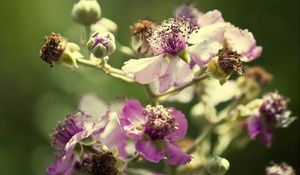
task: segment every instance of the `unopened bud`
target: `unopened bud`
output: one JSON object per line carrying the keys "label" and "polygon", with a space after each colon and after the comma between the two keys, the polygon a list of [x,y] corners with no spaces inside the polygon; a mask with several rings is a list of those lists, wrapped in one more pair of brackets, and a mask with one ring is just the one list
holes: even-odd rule
{"label": "unopened bud", "polygon": [[211,158],[208,162],[207,169],[210,174],[211,175],[224,175],[228,170],[230,165],[228,160],[224,158],[218,157],[215,157]]}
{"label": "unopened bud", "polygon": [[85,25],[90,25],[95,23],[100,19],[101,15],[101,10],[100,6],[97,1],[98,0],[80,0],[80,1],[75,4],[74,5],[71,14],[72,17],[75,22]]}
{"label": "unopened bud", "polygon": [[89,50],[89,51],[93,53],[95,57],[99,58],[103,58],[112,54],[116,49],[115,38],[113,34],[108,32],[95,32],[87,43],[87,47]]}

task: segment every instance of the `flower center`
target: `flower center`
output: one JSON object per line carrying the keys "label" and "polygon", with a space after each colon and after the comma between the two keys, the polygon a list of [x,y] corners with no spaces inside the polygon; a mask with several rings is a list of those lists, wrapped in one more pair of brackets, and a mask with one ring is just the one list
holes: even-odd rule
{"label": "flower center", "polygon": [[148,39],[148,41],[151,47],[152,52],[156,54],[162,54],[162,53],[166,54],[175,55],[180,51],[186,48],[187,46],[187,41],[189,38],[190,34],[199,28],[194,25],[192,25],[191,20],[187,18],[178,16],[178,17],[174,18],[170,18],[169,20],[164,21],[161,25],[157,26],[154,30],[151,31],[151,35]]}
{"label": "flower center", "polygon": [[115,157],[113,156],[112,152],[106,151],[105,151],[100,152],[100,153],[92,155],[91,162],[90,160],[89,174],[94,175],[116,175],[119,173],[115,166],[115,165],[117,161]]}
{"label": "flower center", "polygon": [[220,51],[219,49],[218,58],[219,56],[218,63],[219,65],[224,72],[228,74],[241,75],[243,74],[243,65],[241,60],[240,59],[240,55],[236,52],[232,51],[228,49],[221,49]]}
{"label": "flower center", "polygon": [[178,124],[176,121],[175,116],[171,114],[171,110],[169,109],[164,108],[162,105],[158,105],[154,107],[153,107],[149,105],[144,109],[143,113],[146,117],[145,132],[147,134],[153,139],[162,139],[173,132],[178,129]]}

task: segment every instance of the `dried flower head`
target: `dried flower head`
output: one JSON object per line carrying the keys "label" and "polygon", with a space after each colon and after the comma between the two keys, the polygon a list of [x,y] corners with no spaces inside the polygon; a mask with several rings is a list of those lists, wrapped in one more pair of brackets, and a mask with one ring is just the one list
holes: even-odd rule
{"label": "dried flower head", "polygon": [[139,20],[139,21],[135,23],[131,26],[130,27],[131,31],[131,35],[135,36],[137,35],[141,35],[143,38],[144,39],[148,38],[151,34],[150,31],[154,29],[156,27],[156,23],[154,21],[150,20]]}
{"label": "dried flower head", "polygon": [[228,49],[220,49],[218,55],[218,64],[222,70],[226,73],[230,75],[242,75],[243,73],[243,63],[240,59],[240,55],[236,52],[232,51]]}
{"label": "dried flower head", "polygon": [[273,77],[273,76],[264,69],[262,67],[258,66],[253,66],[255,67],[249,67],[245,69],[245,76],[248,78],[252,79],[256,82],[257,82],[260,87],[262,88],[267,86],[272,81]]}
{"label": "dried flower head", "polygon": [[62,36],[59,34],[52,33],[51,35],[45,37],[44,40],[45,41],[43,46],[40,51],[40,58],[41,58],[46,62],[52,66],[53,64],[53,62],[58,61],[60,57],[64,51],[66,47],[67,43],[67,39]]}

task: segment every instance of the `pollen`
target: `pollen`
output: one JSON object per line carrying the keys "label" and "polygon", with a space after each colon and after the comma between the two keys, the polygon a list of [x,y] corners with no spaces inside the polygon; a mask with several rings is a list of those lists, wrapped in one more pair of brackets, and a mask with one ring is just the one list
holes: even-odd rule
{"label": "pollen", "polygon": [[162,139],[173,132],[178,129],[178,124],[175,119],[175,116],[171,114],[172,110],[170,109],[165,108],[161,105],[154,106],[147,105],[143,112],[143,113],[146,117],[145,132],[147,134],[153,139]]}

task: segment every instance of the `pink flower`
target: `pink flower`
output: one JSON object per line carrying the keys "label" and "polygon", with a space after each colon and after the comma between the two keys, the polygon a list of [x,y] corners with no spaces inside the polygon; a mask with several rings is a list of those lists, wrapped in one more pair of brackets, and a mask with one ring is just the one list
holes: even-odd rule
{"label": "pink flower", "polygon": [[175,143],[176,140],[182,139],[186,135],[187,129],[187,120],[182,112],[178,111],[174,108],[165,108],[161,105],[153,106],[148,105],[146,108],[143,108],[139,102],[135,100],[126,100],[121,114],[119,118],[120,125],[125,134],[136,141],[135,147],[137,152],[143,156],[148,161],[157,163],[166,156],[168,161],[172,165],[178,165],[185,164],[191,160],[191,157],[187,154],[181,151],[179,147]]}

